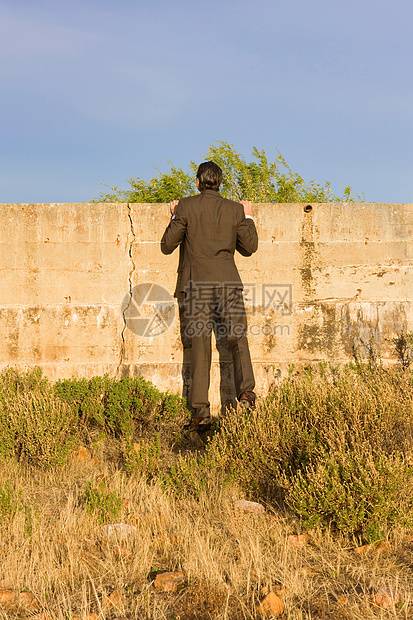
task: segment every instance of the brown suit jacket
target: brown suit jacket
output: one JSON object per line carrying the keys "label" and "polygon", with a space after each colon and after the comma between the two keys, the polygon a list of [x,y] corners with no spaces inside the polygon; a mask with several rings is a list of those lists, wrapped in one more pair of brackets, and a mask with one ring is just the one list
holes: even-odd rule
{"label": "brown suit jacket", "polygon": [[169,224],[161,240],[161,251],[165,254],[170,254],[180,245],[180,257],[175,295],[189,287],[226,285],[236,288],[242,288],[242,283],[234,259],[234,254],[236,249],[245,256],[251,255],[258,248],[258,236],[253,220],[245,217],[243,205],[222,197],[218,191],[205,190],[197,195],[181,199]]}

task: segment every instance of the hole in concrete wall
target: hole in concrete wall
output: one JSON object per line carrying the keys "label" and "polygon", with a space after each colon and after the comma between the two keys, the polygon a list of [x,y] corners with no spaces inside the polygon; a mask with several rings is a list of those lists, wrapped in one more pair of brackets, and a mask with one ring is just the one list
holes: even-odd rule
{"label": "hole in concrete wall", "polygon": [[312,205],[308,205],[304,206],[304,211],[305,213],[309,213],[311,212],[313,208]]}

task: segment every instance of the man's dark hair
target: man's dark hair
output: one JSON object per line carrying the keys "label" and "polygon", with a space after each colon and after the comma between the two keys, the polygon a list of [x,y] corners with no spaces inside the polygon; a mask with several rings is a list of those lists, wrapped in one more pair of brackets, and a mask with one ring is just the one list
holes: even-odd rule
{"label": "man's dark hair", "polygon": [[219,188],[222,182],[222,170],[218,165],[211,161],[207,161],[200,164],[198,168],[197,175],[197,179],[199,179],[199,189],[201,192],[207,189],[218,191]]}

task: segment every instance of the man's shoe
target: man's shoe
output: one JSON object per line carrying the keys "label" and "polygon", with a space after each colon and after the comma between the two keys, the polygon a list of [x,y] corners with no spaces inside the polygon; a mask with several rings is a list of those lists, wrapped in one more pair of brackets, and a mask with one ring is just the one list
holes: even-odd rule
{"label": "man's shoe", "polygon": [[245,392],[240,395],[239,400],[240,405],[242,409],[247,411],[255,408],[255,396],[254,396],[249,393]]}
{"label": "man's shoe", "polygon": [[189,432],[193,432],[204,433],[211,430],[211,424],[212,422],[211,417],[204,417],[194,416],[188,424],[184,428],[185,430],[189,430]]}

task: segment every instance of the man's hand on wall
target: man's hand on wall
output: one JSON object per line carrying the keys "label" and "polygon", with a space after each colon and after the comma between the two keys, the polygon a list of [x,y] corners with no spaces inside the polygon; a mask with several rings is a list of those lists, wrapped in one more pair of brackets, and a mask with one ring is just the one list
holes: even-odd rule
{"label": "man's hand on wall", "polygon": [[171,214],[174,215],[175,213],[176,206],[178,205],[179,201],[180,200],[174,200],[169,203]]}
{"label": "man's hand on wall", "polygon": [[247,200],[240,201],[240,203],[241,204],[242,204],[244,208],[244,212],[245,216],[250,215],[248,216],[252,216],[252,202]]}

